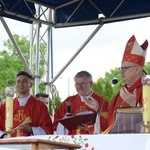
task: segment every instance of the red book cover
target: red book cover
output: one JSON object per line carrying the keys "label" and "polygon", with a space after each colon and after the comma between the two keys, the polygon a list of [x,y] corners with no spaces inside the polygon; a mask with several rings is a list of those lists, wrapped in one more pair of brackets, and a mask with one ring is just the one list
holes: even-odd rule
{"label": "red book cover", "polygon": [[93,121],[94,113],[91,111],[85,111],[80,113],[79,113],[74,116],[68,116],[59,120],[59,121],[63,126],[69,130],[77,129],[79,125],[80,126],[85,125],[87,123],[89,123]]}

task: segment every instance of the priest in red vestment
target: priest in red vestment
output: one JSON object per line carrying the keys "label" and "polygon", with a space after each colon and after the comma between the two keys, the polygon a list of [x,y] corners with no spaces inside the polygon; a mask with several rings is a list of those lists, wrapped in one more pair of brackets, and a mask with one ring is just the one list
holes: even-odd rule
{"label": "priest in red vestment", "polygon": [[114,98],[112,101],[112,102],[109,107],[108,124],[108,126],[110,126],[114,123],[115,119],[116,112],[117,108],[124,107],[128,108],[129,107],[133,107],[142,106],[142,86],[141,79],[145,72],[143,68],[144,66],[146,54],[147,52],[148,42],[146,39],[145,42],[141,45],[139,45],[134,35],[128,40],[128,41],[126,45],[125,50],[123,57],[121,67],[119,68],[122,76],[122,78],[125,84],[124,87],[122,87],[118,93]]}
{"label": "priest in red vestment", "polygon": [[[17,96],[13,101],[13,128],[11,136],[13,137],[18,136],[41,135],[50,134],[53,134],[53,128],[51,119],[48,111],[47,106],[30,94],[30,88],[31,88],[33,84],[32,77],[31,75],[24,71],[21,71],[17,74],[15,86],[17,91]],[[5,102],[0,105],[0,137],[3,138],[6,136],[5,127],[5,107],[6,103]],[[28,117],[28,123],[24,123],[25,119],[26,121]]]}
{"label": "priest in red vestment", "polygon": [[[68,134],[72,135],[79,134],[92,134],[95,132],[100,133],[98,132],[104,131],[107,127],[107,118],[108,112],[107,107],[108,109],[108,103],[105,99],[94,92],[91,88],[93,84],[92,77],[90,73],[86,71],[81,71],[76,74],[74,78],[76,91],[79,93],[77,94],[69,97],[64,101],[62,103],[58,109],[57,110],[54,116],[54,120],[53,127],[54,125],[54,130],[57,131],[57,134]],[[94,121],[92,125],[82,126],[78,126],[78,128],[73,130],[69,131],[60,123],[59,124],[59,119],[61,119],[65,117],[70,113],[72,114],[70,115],[75,115],[81,112],[85,112],[83,111],[91,111],[95,113],[97,113],[97,120],[95,117],[95,122]],[[69,104],[69,111],[67,108]],[[94,126],[94,123],[96,124],[97,122],[97,127],[95,124]]]}

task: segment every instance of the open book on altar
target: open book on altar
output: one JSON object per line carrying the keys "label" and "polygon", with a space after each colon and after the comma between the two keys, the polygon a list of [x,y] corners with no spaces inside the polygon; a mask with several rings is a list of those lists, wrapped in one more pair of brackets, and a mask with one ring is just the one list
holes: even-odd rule
{"label": "open book on altar", "polygon": [[74,116],[68,116],[59,120],[59,121],[66,129],[70,130],[77,129],[78,126],[81,126],[86,124],[87,123],[92,123],[94,118],[94,113],[91,111],[85,111],[80,113],[79,113]]}

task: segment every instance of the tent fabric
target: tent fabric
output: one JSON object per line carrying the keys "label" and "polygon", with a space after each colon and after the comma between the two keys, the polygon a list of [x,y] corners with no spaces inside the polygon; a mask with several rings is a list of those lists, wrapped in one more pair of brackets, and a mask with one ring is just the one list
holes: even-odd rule
{"label": "tent fabric", "polygon": [[9,18],[17,20],[28,23],[32,23],[33,22],[29,20],[29,18],[34,17],[34,16],[36,12],[34,3],[28,2],[29,1],[19,0],[1,0],[0,3],[0,16]]}
{"label": "tent fabric", "polygon": [[73,15],[70,19],[69,22],[78,22],[83,21],[98,20],[99,14],[101,14],[106,18],[117,17],[133,15],[137,14],[148,13],[150,12],[150,2],[147,0],[123,0],[125,1],[119,0],[114,0],[116,1],[108,0],[85,0],[81,3],[81,1],[78,1],[74,3],[56,10],[56,22],[58,23],[62,23],[67,22],[68,17],[72,14],[73,10],[74,10],[81,4],[79,8],[78,9]]}
{"label": "tent fabric", "polygon": [[[70,26],[83,25],[88,25],[97,24],[101,23],[101,18],[99,18],[99,14],[103,16],[102,22],[106,23],[124,20],[133,19],[144,17],[148,17],[150,14],[150,4],[149,0],[10,0],[1,0],[0,3],[0,9],[1,7],[0,15],[6,17],[26,22],[31,23],[36,18],[35,14],[36,14],[35,4],[49,8],[53,9],[55,15],[54,16],[53,24],[57,27],[57,26],[61,27],[66,26],[67,22]],[[114,19],[109,19],[111,18],[116,18]]]}

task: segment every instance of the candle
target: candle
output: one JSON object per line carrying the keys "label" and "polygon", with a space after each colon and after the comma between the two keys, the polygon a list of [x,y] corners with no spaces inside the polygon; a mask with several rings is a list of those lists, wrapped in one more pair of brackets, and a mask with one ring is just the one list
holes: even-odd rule
{"label": "candle", "polygon": [[6,131],[12,131],[13,125],[13,97],[7,96],[6,99],[6,114],[5,123],[5,127]]}
{"label": "candle", "polygon": [[150,75],[145,75],[147,76],[143,76],[142,81],[143,86],[142,91],[143,89],[142,93],[143,91],[142,95],[143,93],[142,101],[143,99],[143,124],[145,129],[145,133],[150,133]]}
{"label": "candle", "polygon": [[13,103],[14,89],[13,87],[7,87],[5,90],[6,97],[6,101],[5,112],[6,110],[5,115],[5,130],[7,134],[8,137],[10,137],[13,127]]}
{"label": "candle", "polygon": [[150,86],[148,85],[144,85],[143,88],[143,117],[144,125],[146,122],[146,125],[149,121],[150,123]]}

